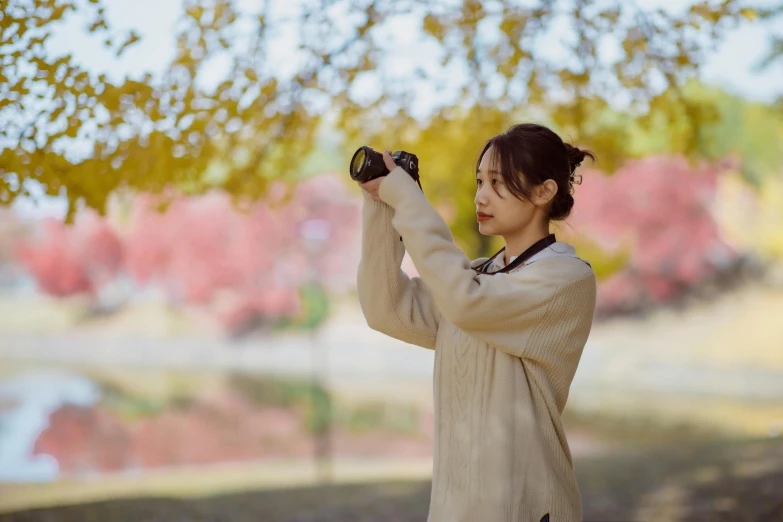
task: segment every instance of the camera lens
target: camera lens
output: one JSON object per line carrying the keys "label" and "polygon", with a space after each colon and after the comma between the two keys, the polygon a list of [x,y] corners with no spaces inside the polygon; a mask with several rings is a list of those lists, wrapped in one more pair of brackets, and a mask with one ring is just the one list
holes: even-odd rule
{"label": "camera lens", "polygon": [[366,159],[366,153],[363,146],[357,150],[353,157],[350,168],[350,173],[352,178],[358,179],[361,173],[365,163]]}

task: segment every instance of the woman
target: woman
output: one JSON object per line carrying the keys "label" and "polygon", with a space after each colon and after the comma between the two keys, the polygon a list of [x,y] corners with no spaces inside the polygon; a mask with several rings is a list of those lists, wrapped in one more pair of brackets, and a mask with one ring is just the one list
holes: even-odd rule
{"label": "woman", "polygon": [[[475,204],[481,234],[503,236],[506,246],[493,257],[470,260],[454,243],[449,228],[413,180],[402,168],[396,166],[387,150],[383,155],[390,174],[360,185],[364,190],[362,256],[358,271],[359,302],[370,327],[397,339],[435,350],[434,385],[435,427],[433,478],[428,522],[581,521],[581,502],[561,418],[575,372],[592,324],[596,293],[595,275],[589,264],[577,257],[572,247],[549,234],[550,221],[567,218],[574,203],[572,195],[576,167],[591,153],[572,147],[546,127],[522,123],[487,141],[477,163]],[[406,248],[420,275],[410,279],[400,268]]]}

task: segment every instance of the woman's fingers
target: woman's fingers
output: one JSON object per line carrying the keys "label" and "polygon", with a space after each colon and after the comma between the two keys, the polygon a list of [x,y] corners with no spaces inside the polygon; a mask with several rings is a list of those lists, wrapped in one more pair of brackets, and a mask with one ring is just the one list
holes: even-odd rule
{"label": "woman's fingers", "polygon": [[397,166],[392,157],[391,156],[391,151],[387,149],[387,150],[384,151],[383,156],[384,163],[387,169],[391,172]]}
{"label": "woman's fingers", "polygon": [[[385,176],[382,176],[366,182],[359,182],[360,187],[369,193],[374,201],[382,201],[379,195],[379,188]],[[384,162],[389,171],[393,170],[396,166],[393,159],[391,157],[391,152],[387,149],[383,154]]]}

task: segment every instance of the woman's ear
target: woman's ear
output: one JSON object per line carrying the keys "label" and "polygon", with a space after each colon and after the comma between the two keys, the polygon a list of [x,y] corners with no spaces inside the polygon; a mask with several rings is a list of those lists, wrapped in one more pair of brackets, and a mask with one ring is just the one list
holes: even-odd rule
{"label": "woman's ear", "polygon": [[537,186],[534,192],[534,204],[541,206],[545,205],[553,199],[557,193],[558,189],[557,183],[553,179],[548,179]]}

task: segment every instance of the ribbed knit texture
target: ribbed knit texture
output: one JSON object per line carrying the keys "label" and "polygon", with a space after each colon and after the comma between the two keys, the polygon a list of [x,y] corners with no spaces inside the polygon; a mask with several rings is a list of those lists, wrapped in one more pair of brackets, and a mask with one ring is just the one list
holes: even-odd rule
{"label": "ribbed knit texture", "polygon": [[[484,275],[471,270],[488,258],[471,260],[455,245],[450,230],[409,175],[398,166],[380,184],[381,203],[364,193],[362,255],[358,273],[359,300],[369,327],[405,342],[435,350],[434,380],[435,432],[432,491],[428,522],[539,522],[547,512],[552,522],[581,521],[581,504],[571,457],[561,421],[570,386],[592,324],[596,294],[595,274],[585,262],[572,257],[548,257],[506,274]],[[406,248],[420,276],[409,278],[400,268]]]}

